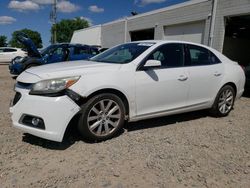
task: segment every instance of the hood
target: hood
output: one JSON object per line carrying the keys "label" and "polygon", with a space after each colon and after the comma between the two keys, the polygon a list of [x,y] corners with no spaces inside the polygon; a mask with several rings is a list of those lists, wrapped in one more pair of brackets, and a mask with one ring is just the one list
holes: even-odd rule
{"label": "hood", "polygon": [[17,81],[28,83],[34,83],[40,80],[58,78],[62,77],[79,76],[83,76],[89,74],[94,74],[99,72],[116,71],[120,69],[121,65],[122,64],[101,63],[100,62],[86,61],[81,60],[79,61],[73,61],[63,62],[51,64],[35,67],[28,69],[18,76]]}
{"label": "hood", "polygon": [[41,56],[41,54],[40,54],[32,40],[25,34],[23,33],[18,33],[17,36],[17,40],[26,47],[28,54],[28,56],[32,57],[36,57],[40,58]]}

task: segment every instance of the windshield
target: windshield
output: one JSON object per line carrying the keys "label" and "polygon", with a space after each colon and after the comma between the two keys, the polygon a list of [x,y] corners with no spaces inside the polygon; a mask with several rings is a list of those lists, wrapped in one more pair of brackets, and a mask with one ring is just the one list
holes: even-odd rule
{"label": "windshield", "polygon": [[132,61],[136,58],[146,50],[150,47],[156,43],[144,42],[140,42],[142,43],[133,43],[123,44],[110,49],[90,59],[90,61],[104,62],[107,63],[117,63],[121,64],[128,63]]}
{"label": "windshield", "polygon": [[41,51],[41,55],[43,56],[50,53],[56,48],[59,46],[57,45],[51,45],[46,48],[42,50]]}

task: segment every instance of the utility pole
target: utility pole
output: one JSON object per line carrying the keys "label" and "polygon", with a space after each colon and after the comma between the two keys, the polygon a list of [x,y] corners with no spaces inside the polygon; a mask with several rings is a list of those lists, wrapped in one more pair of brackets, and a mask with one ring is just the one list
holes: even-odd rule
{"label": "utility pole", "polygon": [[57,0],[54,0],[53,4],[52,5],[52,10],[50,14],[50,18],[51,22],[54,27],[52,28],[54,28],[53,35],[51,40],[54,45],[57,41],[57,33],[56,29],[57,17]]}
{"label": "utility pole", "polygon": [[212,4],[212,8],[210,22],[209,38],[209,43],[208,43],[210,47],[214,47],[213,46],[214,33],[215,27],[216,16],[217,10],[218,0],[211,0]]}

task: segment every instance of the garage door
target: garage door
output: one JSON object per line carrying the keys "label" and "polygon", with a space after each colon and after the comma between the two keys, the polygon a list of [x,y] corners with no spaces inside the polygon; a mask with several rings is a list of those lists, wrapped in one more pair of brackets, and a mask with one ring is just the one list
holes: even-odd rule
{"label": "garage door", "polygon": [[164,39],[169,40],[179,40],[198,43],[203,43],[203,37],[205,25],[205,21],[199,21],[201,22],[196,22],[184,24],[175,25],[171,26],[165,26],[164,29]]}

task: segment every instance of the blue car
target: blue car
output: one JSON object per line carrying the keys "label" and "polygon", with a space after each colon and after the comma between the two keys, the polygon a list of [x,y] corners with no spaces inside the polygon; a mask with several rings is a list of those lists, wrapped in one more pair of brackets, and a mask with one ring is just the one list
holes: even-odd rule
{"label": "blue car", "polygon": [[88,59],[95,55],[99,53],[97,48],[86,45],[76,44],[64,43],[58,44],[54,44],[49,46],[43,50],[39,52],[38,50],[31,39],[26,35],[22,33],[17,36],[18,41],[23,44],[26,48],[27,50],[28,56],[24,57],[17,57],[12,60],[9,66],[10,73],[13,75],[18,75],[28,68],[41,65],[60,62],[67,61],[81,60]]}

